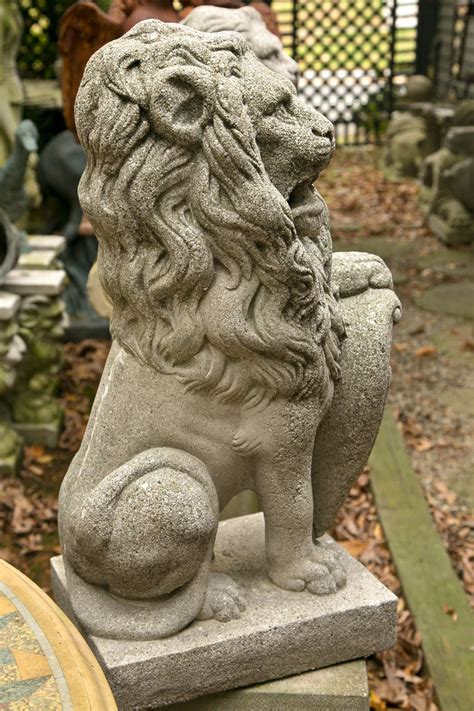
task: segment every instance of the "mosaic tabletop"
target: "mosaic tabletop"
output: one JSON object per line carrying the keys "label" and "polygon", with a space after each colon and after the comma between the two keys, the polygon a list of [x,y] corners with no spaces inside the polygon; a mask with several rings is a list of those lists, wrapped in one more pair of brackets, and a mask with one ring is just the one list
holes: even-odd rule
{"label": "mosaic tabletop", "polygon": [[92,653],[78,632],[52,600],[31,581],[11,566],[0,560],[0,711],[80,711],[89,709],[95,711],[115,711],[116,705],[105,678]]}

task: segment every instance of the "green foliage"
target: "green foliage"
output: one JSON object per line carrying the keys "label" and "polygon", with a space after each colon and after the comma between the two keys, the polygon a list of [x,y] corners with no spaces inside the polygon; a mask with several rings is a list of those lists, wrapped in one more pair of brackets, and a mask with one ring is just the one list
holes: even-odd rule
{"label": "green foliage", "polygon": [[[24,78],[51,79],[56,77],[54,64],[57,58],[57,45],[60,19],[67,8],[72,4],[75,0],[18,0],[25,25],[18,60],[18,66],[20,74]],[[104,11],[108,10],[111,0],[95,0],[97,5]]]}
{"label": "green foliage", "polygon": [[59,21],[65,10],[71,5],[73,0],[19,0],[20,7],[25,25],[18,61],[19,72],[23,78],[30,78],[53,79],[55,75],[54,64],[57,58],[57,45]]}
{"label": "green foliage", "polygon": [[389,117],[390,87],[386,84],[377,91],[371,94],[367,100],[358,108],[354,112],[353,119],[357,126],[363,128],[368,136],[377,143],[379,142],[388,125]]}

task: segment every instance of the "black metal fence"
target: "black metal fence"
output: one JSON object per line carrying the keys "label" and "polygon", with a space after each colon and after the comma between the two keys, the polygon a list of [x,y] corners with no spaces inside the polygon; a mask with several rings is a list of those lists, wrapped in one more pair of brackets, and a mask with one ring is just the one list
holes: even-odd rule
{"label": "black metal fence", "polygon": [[468,2],[458,1],[455,6],[454,11],[453,31],[452,48],[450,62],[450,67],[451,87],[454,93],[460,97],[466,97],[470,94],[473,95],[472,87],[474,86],[474,0]]}
{"label": "black metal fence", "polygon": [[300,94],[331,119],[335,125],[339,143],[354,145],[378,140],[394,107],[397,91],[406,82],[406,75],[422,73],[432,77],[441,99],[474,95],[474,0],[273,0],[271,4],[278,16],[285,47],[299,63],[301,71]]}
{"label": "black metal fence", "polygon": [[342,0],[336,2],[329,0],[274,0],[271,5],[279,17],[284,43],[299,63],[301,72],[299,90],[302,96],[327,116],[335,124],[338,140],[346,144],[366,143],[378,139],[393,107],[395,87],[404,81],[407,74],[413,73],[416,61],[416,46],[418,3],[411,0]]}

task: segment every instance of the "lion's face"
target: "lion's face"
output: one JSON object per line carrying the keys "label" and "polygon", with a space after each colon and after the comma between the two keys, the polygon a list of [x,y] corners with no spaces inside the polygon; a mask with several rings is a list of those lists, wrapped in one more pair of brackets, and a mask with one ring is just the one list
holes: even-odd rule
{"label": "lion's face", "polygon": [[[322,212],[322,200],[312,187],[322,169],[327,166],[334,150],[335,142],[333,126],[324,116],[298,98],[292,85],[282,77],[264,71],[249,53],[242,63],[243,73],[243,93],[255,130],[256,140],[265,169],[271,181],[290,205],[297,230],[301,223],[309,224],[309,220]],[[313,224],[317,227],[318,219]]]}
{"label": "lion's face", "polygon": [[[236,33],[209,34],[148,20],[100,50],[88,63],[76,102],[77,126],[89,160],[80,185],[80,199],[99,239],[99,273],[114,304],[113,331],[122,344],[145,361],[166,372],[188,372],[188,379],[216,388],[222,379],[235,383],[231,390],[237,398],[257,385],[291,393],[315,390],[327,378],[324,362],[333,363],[339,346],[329,344],[335,308],[328,303],[330,244],[324,203],[311,184],[327,164],[335,146],[331,123],[298,99],[292,82],[264,67]],[[240,365],[252,361],[251,369]]]}

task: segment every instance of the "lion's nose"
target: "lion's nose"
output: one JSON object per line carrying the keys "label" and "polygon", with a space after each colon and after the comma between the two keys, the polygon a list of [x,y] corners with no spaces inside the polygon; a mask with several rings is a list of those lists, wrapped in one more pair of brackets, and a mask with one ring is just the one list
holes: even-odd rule
{"label": "lion's nose", "polygon": [[311,130],[313,134],[317,137],[320,137],[327,138],[331,143],[334,139],[334,130],[332,127],[328,127],[323,129],[317,127],[313,127]]}
{"label": "lion's nose", "polygon": [[334,129],[332,124],[326,117],[319,113],[320,112],[315,111],[312,116],[310,121],[311,129],[312,134],[316,137],[321,138],[326,138],[331,144],[335,138]]}

